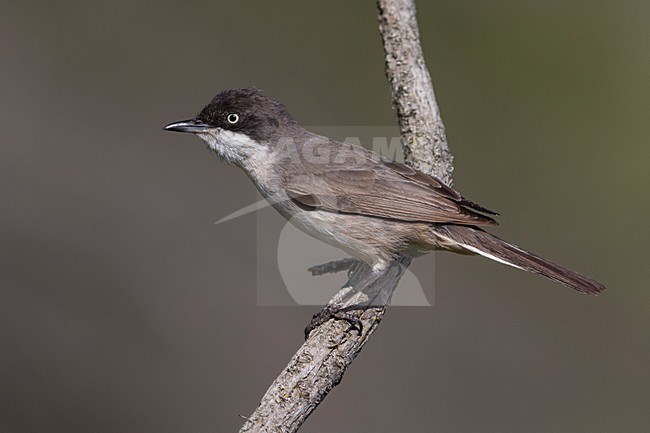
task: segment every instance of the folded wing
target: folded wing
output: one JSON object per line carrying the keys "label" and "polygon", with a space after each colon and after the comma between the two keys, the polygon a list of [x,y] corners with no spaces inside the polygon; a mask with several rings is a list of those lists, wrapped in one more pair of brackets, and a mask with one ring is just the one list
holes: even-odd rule
{"label": "folded wing", "polygon": [[457,192],[433,177],[399,163],[380,161],[376,163],[349,169],[314,169],[308,174],[304,174],[287,179],[286,192],[291,199],[300,204],[309,208],[412,222],[440,223],[483,226],[496,225],[496,221],[483,213],[494,213],[465,199]]}

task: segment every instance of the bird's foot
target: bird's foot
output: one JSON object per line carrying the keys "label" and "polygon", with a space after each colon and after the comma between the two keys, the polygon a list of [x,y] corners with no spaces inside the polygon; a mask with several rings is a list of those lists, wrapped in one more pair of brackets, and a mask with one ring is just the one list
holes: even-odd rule
{"label": "bird's foot", "polygon": [[332,261],[318,265],[313,266],[307,269],[314,276],[321,276],[326,274],[342,272],[343,271],[347,271],[359,261],[352,258],[345,258],[338,260]]}
{"label": "bird's foot", "polygon": [[305,329],[305,340],[308,339],[311,332],[322,324],[332,319],[344,321],[351,325],[351,329],[357,330],[361,334],[363,330],[363,324],[360,318],[348,311],[339,308],[337,307],[327,306],[314,315],[309,324]]}

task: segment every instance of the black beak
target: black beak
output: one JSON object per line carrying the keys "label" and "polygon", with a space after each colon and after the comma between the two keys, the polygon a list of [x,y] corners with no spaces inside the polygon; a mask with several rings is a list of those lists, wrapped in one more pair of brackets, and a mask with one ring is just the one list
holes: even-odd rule
{"label": "black beak", "polygon": [[204,132],[211,127],[198,119],[191,119],[189,120],[180,121],[171,123],[164,127],[164,130],[169,131],[178,132],[199,133]]}

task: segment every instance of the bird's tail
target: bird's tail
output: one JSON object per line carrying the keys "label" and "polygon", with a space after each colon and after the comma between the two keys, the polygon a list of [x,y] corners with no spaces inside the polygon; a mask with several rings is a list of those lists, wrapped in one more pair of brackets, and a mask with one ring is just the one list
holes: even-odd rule
{"label": "bird's tail", "polygon": [[476,227],[453,225],[439,225],[434,228],[436,236],[454,246],[508,265],[531,272],[536,273],[582,293],[595,295],[605,290],[605,286],[590,278],[586,277],[560,265],[556,264],[507,242]]}

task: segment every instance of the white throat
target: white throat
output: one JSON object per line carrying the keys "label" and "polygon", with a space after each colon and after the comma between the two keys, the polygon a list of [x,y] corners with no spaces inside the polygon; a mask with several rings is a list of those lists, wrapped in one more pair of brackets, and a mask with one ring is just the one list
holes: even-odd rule
{"label": "white throat", "polygon": [[265,189],[266,180],[271,176],[272,154],[267,146],[257,142],[244,134],[218,128],[208,129],[205,133],[196,134],[205,141],[209,148],[213,150],[227,163],[236,165],[243,169],[254,181],[260,190]]}
{"label": "white throat", "polygon": [[268,147],[257,142],[245,134],[217,128],[212,128],[203,133],[196,134],[205,141],[209,148],[213,150],[223,159],[228,163],[237,165],[246,170],[249,164],[255,164],[258,159],[264,160],[268,153]]}

